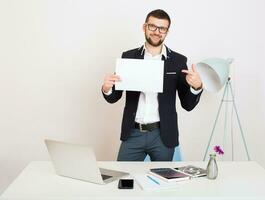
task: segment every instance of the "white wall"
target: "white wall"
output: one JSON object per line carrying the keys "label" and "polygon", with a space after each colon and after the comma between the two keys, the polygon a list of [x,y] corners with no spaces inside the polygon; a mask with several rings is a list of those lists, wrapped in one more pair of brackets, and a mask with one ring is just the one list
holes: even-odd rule
{"label": "white wall", "polygon": [[[189,64],[198,62],[208,57],[215,56],[226,58],[232,56],[235,60],[231,71],[237,106],[252,160],[258,161],[265,168],[264,143],[264,127],[265,110],[262,102],[265,97],[264,64],[265,41],[264,14],[265,1],[259,0],[229,0],[219,1],[215,0],[155,1],[147,0],[121,1],[51,0],[0,0],[0,142],[0,193],[9,184],[31,160],[49,160],[43,141],[44,137],[66,141],[93,145],[99,160],[115,160],[120,142],[119,138],[121,118],[124,103],[124,99],[113,105],[108,104],[103,100],[100,90],[104,75],[114,71],[115,58],[120,57],[122,51],[140,46],[144,40],[142,29],[142,24],[148,11],[158,8],[165,9],[170,15],[172,19],[172,26],[166,42],[171,48],[189,57]],[[190,113],[183,111],[177,102],[179,117],[181,146],[185,160],[202,160],[205,149],[218,107],[222,93],[214,94],[205,91],[202,96],[200,104]],[[247,160],[234,119],[235,128],[236,160]],[[213,140],[213,144],[218,144],[222,142],[222,138]],[[219,126],[217,136],[222,135],[223,128]],[[225,152],[229,159],[229,146]]]}

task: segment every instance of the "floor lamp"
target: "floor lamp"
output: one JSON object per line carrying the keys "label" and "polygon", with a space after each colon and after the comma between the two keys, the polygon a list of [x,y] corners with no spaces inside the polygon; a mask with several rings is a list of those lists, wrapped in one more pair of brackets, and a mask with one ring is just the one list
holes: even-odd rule
{"label": "floor lamp", "polygon": [[[218,92],[224,86],[225,86],[223,95],[218,110],[214,123],[208,143],[206,149],[203,160],[205,161],[207,153],[209,149],[215,130],[220,114],[221,109],[223,104],[228,102],[232,103],[232,109],[234,109],[239,127],[241,135],[241,137],[243,141],[248,160],[250,160],[250,158],[248,150],[243,131],[241,124],[236,106],[234,99],[234,96],[231,84],[231,80],[229,76],[229,67],[230,65],[233,61],[233,59],[228,59],[214,58],[211,58],[204,60],[196,65],[204,86],[204,89],[213,92]],[[232,143],[232,160],[234,159],[233,144],[233,140]],[[225,113],[225,124],[227,120],[227,113]],[[231,100],[226,99],[229,94],[230,92],[230,96]]]}

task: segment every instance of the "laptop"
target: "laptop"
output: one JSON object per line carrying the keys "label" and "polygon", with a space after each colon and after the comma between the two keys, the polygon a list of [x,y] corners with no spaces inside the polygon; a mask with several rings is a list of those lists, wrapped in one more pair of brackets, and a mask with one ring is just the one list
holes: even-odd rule
{"label": "laptop", "polygon": [[46,145],[56,172],[58,175],[72,178],[90,182],[98,184],[105,184],[113,181],[119,178],[124,176],[129,175],[129,173],[118,171],[100,168],[98,167],[95,155],[93,150],[90,146],[79,145],[67,143],[46,139],[45,142]]}

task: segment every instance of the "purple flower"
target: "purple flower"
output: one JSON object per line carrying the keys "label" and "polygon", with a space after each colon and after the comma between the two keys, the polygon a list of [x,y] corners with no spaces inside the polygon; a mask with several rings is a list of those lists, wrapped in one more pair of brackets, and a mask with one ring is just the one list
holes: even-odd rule
{"label": "purple flower", "polygon": [[215,145],[214,150],[217,154],[222,155],[224,154],[224,152],[221,148],[220,146],[216,146]]}

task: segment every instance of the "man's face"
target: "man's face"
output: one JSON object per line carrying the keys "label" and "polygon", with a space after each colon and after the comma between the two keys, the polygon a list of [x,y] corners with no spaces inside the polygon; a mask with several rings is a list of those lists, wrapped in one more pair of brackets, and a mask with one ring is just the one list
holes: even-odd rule
{"label": "man's face", "polygon": [[150,16],[152,17],[149,17],[147,22],[143,25],[143,29],[145,34],[146,41],[151,45],[155,47],[159,46],[163,43],[168,31],[169,22],[165,19],[160,19]]}

